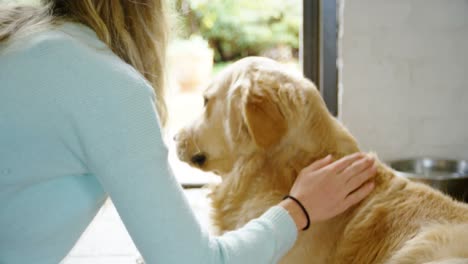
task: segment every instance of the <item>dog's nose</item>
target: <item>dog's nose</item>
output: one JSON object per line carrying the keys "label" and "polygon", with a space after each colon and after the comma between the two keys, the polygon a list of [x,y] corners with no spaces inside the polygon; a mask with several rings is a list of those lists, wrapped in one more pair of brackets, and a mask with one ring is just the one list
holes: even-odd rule
{"label": "dog's nose", "polygon": [[201,166],[205,163],[206,159],[206,155],[202,154],[198,154],[194,155],[191,159],[191,161],[195,164],[199,166]]}
{"label": "dog's nose", "polygon": [[177,132],[173,137],[173,140],[176,141],[177,141],[178,136]]}

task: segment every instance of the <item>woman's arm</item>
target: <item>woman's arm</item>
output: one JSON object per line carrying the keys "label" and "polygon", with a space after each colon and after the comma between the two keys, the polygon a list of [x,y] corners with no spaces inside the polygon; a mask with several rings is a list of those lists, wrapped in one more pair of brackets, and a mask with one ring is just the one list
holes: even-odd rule
{"label": "woman's arm", "polygon": [[[305,215],[298,205],[290,200],[286,200],[270,209],[259,218],[251,221],[242,228],[219,237],[210,236],[198,223],[176,179],[172,176],[168,166],[166,148],[162,141],[156,113],[151,88],[144,83],[131,80],[119,80],[106,98],[95,97],[89,104],[78,129],[83,140],[85,160],[111,198],[131,236],[147,263],[256,263],[276,263],[294,244],[298,231],[305,226]],[[357,188],[374,175],[373,160],[358,153],[332,163],[333,159],[328,157],[302,170],[290,193],[303,202],[309,214],[312,223],[330,218],[342,212],[366,196],[372,190],[372,183]],[[122,85],[134,86],[131,88],[118,88]]]}

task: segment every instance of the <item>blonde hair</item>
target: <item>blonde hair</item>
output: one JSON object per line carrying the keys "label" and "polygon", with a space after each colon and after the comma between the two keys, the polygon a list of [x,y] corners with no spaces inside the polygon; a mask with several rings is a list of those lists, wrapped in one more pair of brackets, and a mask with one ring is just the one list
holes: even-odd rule
{"label": "blonde hair", "polygon": [[152,85],[156,95],[156,106],[162,126],[167,123],[167,107],[164,99],[166,46],[168,41],[168,11],[164,0],[59,0],[43,0],[43,6],[8,6],[0,7],[0,42],[5,41],[17,35],[40,30],[65,21],[79,22],[89,27],[95,31],[100,40],[107,44],[112,51],[122,59],[140,72]]}

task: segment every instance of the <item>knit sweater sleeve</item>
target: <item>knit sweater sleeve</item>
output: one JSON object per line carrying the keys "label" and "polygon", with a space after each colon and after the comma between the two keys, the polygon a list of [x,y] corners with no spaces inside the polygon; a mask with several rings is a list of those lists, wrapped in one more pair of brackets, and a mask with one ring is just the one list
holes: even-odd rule
{"label": "knit sweater sleeve", "polygon": [[73,94],[65,108],[69,111],[69,119],[79,140],[84,162],[91,173],[95,175],[112,200],[131,237],[147,263],[201,263],[205,264],[234,263],[275,263],[290,249],[296,240],[297,232],[293,220],[282,207],[276,206],[238,230],[230,232],[218,237],[212,236],[199,225],[176,179],[171,174],[167,160],[167,151],[162,139],[153,97],[153,91],[149,84],[130,66],[115,58],[108,59],[109,55],[97,56],[93,52],[85,51],[74,54],[67,51],[69,58],[67,67],[61,68],[61,77],[65,78],[75,86]]}

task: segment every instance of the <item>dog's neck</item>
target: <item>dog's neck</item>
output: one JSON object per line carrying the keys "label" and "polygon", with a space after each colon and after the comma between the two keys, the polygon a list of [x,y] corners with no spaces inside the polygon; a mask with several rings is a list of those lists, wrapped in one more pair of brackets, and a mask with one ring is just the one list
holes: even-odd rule
{"label": "dog's neck", "polygon": [[[315,161],[330,155],[336,160],[356,152],[360,152],[357,142],[344,126],[336,119],[330,116],[321,120],[320,125],[316,122],[306,122],[310,126],[298,130],[314,131],[310,134],[311,139],[305,139],[292,133],[289,138],[284,144],[278,147],[273,155],[267,156],[268,161],[266,163],[273,165],[278,164],[282,167],[290,167],[293,172],[291,177],[295,180],[301,169],[309,165]],[[390,181],[393,176],[387,167],[377,160],[379,170],[375,178],[376,186],[384,185]],[[314,142],[308,145],[307,142]]]}

